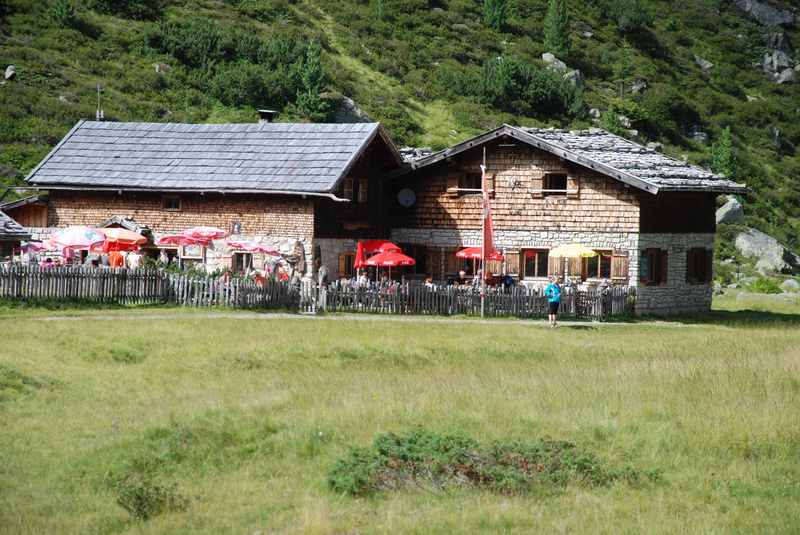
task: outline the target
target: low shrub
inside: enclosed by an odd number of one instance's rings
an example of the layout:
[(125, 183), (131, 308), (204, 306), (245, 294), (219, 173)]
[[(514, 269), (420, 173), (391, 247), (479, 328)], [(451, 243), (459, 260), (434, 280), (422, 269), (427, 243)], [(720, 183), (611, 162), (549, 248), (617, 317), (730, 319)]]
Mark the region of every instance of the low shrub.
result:
[(185, 509), (188, 504), (188, 500), (178, 492), (175, 484), (158, 483), (147, 476), (134, 474), (122, 480), (116, 485), (117, 503), (123, 508), (134, 518), (140, 520), (147, 520), (156, 515), (170, 511), (177, 511)]
[(782, 293), (779, 283), (774, 279), (764, 277), (760, 277), (748, 285), (748, 289), (752, 292), (756, 293), (771, 294), (778, 294)]
[(404, 435), (389, 433), (377, 436), (371, 448), (353, 448), (332, 466), (327, 482), (333, 491), (354, 496), (365, 496), (388, 490), (395, 490), (412, 485), (440, 488), (451, 486), (464, 486), (479, 487), (506, 494), (522, 494), (538, 489), (542, 490), (553, 489), (572, 483), (602, 487), (620, 479), (635, 482), (659, 478), (656, 472), (645, 474), (630, 467), (615, 469), (609, 467), (594, 454), (568, 442), (543, 439), (529, 442), (513, 442), (482, 445), (469, 437), (457, 434), (447, 435), (420, 429)]

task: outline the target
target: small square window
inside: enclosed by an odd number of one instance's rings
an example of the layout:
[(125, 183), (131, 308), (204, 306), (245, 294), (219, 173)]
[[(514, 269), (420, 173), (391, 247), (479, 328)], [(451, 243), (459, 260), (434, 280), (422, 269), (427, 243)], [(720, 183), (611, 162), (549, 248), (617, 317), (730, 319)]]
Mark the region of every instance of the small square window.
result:
[(163, 196), (162, 199), (162, 209), (169, 211), (181, 211), (181, 201), (180, 197), (174, 196)]
[(544, 195), (554, 195), (567, 196), (567, 174), (546, 174), (543, 183)]
[(482, 177), (481, 173), (466, 173), (459, 178), (459, 190), (478, 190), (476, 191), (464, 191), (460, 194), (479, 194), (482, 187), (481, 181)]

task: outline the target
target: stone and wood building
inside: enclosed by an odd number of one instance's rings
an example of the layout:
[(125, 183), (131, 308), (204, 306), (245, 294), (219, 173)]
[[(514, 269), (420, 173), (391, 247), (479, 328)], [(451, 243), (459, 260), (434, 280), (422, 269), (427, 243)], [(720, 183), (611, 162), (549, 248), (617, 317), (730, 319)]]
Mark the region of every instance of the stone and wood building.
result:
[[(352, 276), (356, 242), (361, 239), (391, 239), (418, 261), (408, 274), (446, 280), (470, 265), (454, 257), (458, 248), (480, 244), (480, 165), (485, 160), (490, 180), (496, 247), (503, 251), (506, 261), (491, 263), (487, 269), (516, 277), (522, 284), (541, 284), (550, 273), (564, 273), (591, 283), (603, 280), (637, 287), (639, 313), (671, 313), (707, 310), (710, 305), (716, 195), (745, 192), (745, 187), (601, 130), (574, 132), (503, 126), (439, 152), (398, 151), (379, 124), (283, 124), (277, 123), (204, 125), (91, 122), (81, 120), (27, 178), (29, 185), (48, 192), (46, 200), (46, 226), (35, 231), (42, 236), (54, 228), (78, 224), (97, 225), (130, 221), (149, 229), (154, 238), (198, 225), (218, 226), (245, 239), (262, 242), (301, 259), (306, 276), (325, 264), (331, 277)], [(576, 242), (598, 251), (596, 258), (560, 261), (547, 256), (551, 247)], [(213, 267), (240, 266), (242, 252), (228, 250), (221, 241), (205, 255)]]
[(30, 239), (30, 233), (20, 224), (2, 211), (0, 211), (0, 261), (4, 261), (13, 256), (15, 248), (19, 247), (22, 241)]

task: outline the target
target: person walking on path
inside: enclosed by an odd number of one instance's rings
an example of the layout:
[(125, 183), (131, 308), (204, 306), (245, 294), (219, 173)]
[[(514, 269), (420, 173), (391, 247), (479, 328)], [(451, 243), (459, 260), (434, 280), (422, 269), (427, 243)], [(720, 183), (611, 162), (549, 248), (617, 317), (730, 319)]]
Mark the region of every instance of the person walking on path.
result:
[(548, 299), (549, 311), (549, 315), (548, 317), (550, 326), (554, 328), (557, 326), (557, 317), (560, 305), (561, 295), (561, 287), (559, 283), (559, 279), (555, 276), (550, 276), (550, 282), (546, 288), (544, 294)]

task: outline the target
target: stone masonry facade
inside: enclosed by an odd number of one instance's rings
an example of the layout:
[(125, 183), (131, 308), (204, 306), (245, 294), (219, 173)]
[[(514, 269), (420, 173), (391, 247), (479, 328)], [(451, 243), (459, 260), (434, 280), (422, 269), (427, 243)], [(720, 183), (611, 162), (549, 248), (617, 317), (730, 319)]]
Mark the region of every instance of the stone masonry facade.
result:
[[(579, 243), (592, 248), (626, 252), (628, 256), (628, 285), (637, 288), (637, 314), (669, 315), (709, 311), (713, 288), (708, 284), (691, 284), (686, 282), (687, 254), (689, 249), (699, 247), (714, 250), (714, 234), (641, 234), (637, 232), (598, 232), (582, 231), (578, 232), (523, 230), (502, 230), (494, 232), (495, 247), (501, 251), (539, 248), (548, 249), (568, 243)], [(396, 243), (418, 244), (433, 248), (439, 248), (443, 251), (480, 243), (480, 229), (427, 229), (397, 228), (392, 230), (391, 239)], [(666, 249), (668, 256), (667, 282), (663, 285), (642, 285), (639, 281), (639, 252), (649, 248)], [(541, 285), (545, 280), (523, 281), (528, 285)]]
[[(237, 222), (241, 232), (236, 235), (237, 239), (256, 241), (274, 248), (287, 255), (291, 255), (299, 241), (305, 253), (306, 266), (311, 266), (313, 250), (314, 209), (312, 200), (289, 196), (199, 195), (195, 194), (177, 195), (166, 194), (66, 191), (52, 190), (49, 195), (48, 216), (48, 228), (35, 229), (36, 238), (47, 238), (55, 229), (73, 225), (97, 226), (114, 216), (126, 217), (151, 229), (155, 240), (166, 234), (174, 234), (195, 226), (213, 226), (228, 230)], [(230, 267), (233, 252), (226, 247), (225, 240), (217, 240), (205, 252), (208, 269)], [(179, 198), (180, 210), (169, 210), (164, 208), (164, 197)], [(260, 267), (261, 254), (254, 256), (255, 267)]]

